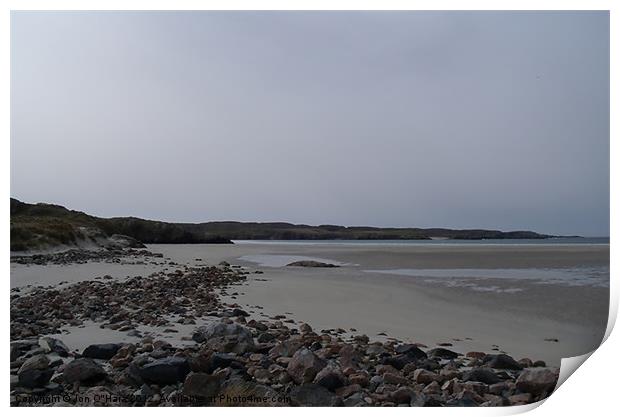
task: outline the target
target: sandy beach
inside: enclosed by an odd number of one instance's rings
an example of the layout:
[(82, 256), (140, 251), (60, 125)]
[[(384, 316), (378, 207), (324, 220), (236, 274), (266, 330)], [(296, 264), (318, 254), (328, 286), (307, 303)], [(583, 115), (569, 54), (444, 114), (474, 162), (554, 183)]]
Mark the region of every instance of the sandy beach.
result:
[[(373, 340), (385, 341), (389, 338), (418, 343), (433, 347), (438, 343), (450, 343), (456, 351), (505, 352), (517, 358), (526, 357), (545, 360), (548, 364), (559, 365), (561, 358), (579, 355), (597, 348), (604, 333), (608, 311), (608, 288), (598, 282), (571, 285), (570, 281), (548, 281), (555, 271), (603, 268), (609, 264), (609, 245), (412, 245), (308, 244), (250, 243), (242, 242), (234, 245), (149, 245), (147, 249), (164, 254), (163, 262), (143, 265), (123, 265), (94, 262), (76, 265), (11, 265), (11, 288), (30, 285), (48, 285), (92, 279), (107, 274), (119, 279), (161, 271), (175, 271), (175, 263), (200, 266), (224, 261), (242, 266), (249, 271), (261, 270), (264, 274), (251, 274), (235, 295), (223, 295), (224, 302), (240, 304), (258, 318), (279, 315), (301, 322), (307, 322), (317, 329), (342, 328), (352, 335), (366, 334)], [(404, 275), (400, 272), (470, 270), (472, 275), (500, 271), (509, 272), (509, 277), (494, 277), (426, 278)], [(67, 329), (70, 333), (64, 336), (66, 343), (80, 349), (101, 339), (98, 327)], [(285, 267), (286, 263), (304, 259), (314, 259), (338, 263), (340, 268), (311, 268)], [(188, 330), (175, 334), (162, 334), (166, 339), (179, 340)], [(542, 280), (535, 279), (537, 270), (546, 271)], [(511, 277), (515, 270), (526, 273)], [(530, 272), (533, 279), (524, 279)]]

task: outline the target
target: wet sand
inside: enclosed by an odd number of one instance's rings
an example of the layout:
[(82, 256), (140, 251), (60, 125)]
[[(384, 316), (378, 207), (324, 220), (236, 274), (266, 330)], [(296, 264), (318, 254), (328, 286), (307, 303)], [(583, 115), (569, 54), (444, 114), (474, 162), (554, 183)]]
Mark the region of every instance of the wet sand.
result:
[[(180, 247), (154, 244), (151, 248), (177, 259), (191, 261), (197, 257), (213, 264), (222, 260), (263, 271), (263, 275), (250, 275), (248, 283), (240, 291), (241, 295), (227, 300), (246, 306), (262, 305), (266, 315), (289, 313), (294, 319), (306, 321), (315, 328), (354, 328), (372, 338), (381, 339), (380, 332), (401, 340), (428, 344), (448, 342), (461, 351), (499, 349), (519, 358), (526, 357), (545, 360), (550, 364), (559, 365), (561, 358), (579, 355), (597, 348), (603, 336), (608, 316), (609, 289), (585, 286), (546, 285), (527, 280), (484, 280), (484, 285), (495, 285), (501, 288), (518, 287), (523, 291), (512, 293), (479, 292), (463, 287), (447, 287), (410, 277), (364, 272), (371, 268), (554, 268), (589, 267), (609, 264), (609, 246), (603, 245), (452, 246), (448, 245), (412, 246), (320, 245), (238, 244), (234, 246), (194, 247), (190, 253)], [(287, 256), (279, 261), (314, 258), (347, 264), (339, 268), (315, 269), (260, 265), (245, 259), (265, 255)]]
[[(261, 244), (244, 243), (235, 245), (149, 245), (150, 251), (163, 253), (167, 260), (193, 265), (214, 264), (224, 261), (245, 266), (249, 271), (262, 270), (264, 274), (249, 274), (247, 283), (238, 287), (238, 294), (225, 296), (224, 301), (239, 304), (257, 316), (283, 314), (297, 321), (308, 322), (315, 329), (342, 328), (353, 334), (364, 333), (377, 341), (392, 337), (405, 341), (424, 343), (430, 347), (437, 343), (451, 343), (456, 351), (504, 351), (518, 358), (542, 359), (553, 365), (559, 365), (561, 358), (580, 355), (597, 347), (605, 330), (609, 297), (608, 288), (543, 284), (530, 280), (487, 279), (482, 282), (485, 287), (520, 288), (519, 292), (475, 291), (466, 286), (448, 287), (440, 283), (404, 276), (364, 272), (373, 269), (424, 268), (564, 268), (609, 265), (609, 245), (601, 245), (454, 246), (448, 245), (419, 246), (327, 245), (314, 244), (304, 245)], [(156, 270), (175, 270), (174, 265), (112, 265), (104, 263), (89, 263), (80, 265), (35, 267), (11, 264), (11, 286), (50, 285), (65, 281), (73, 282), (106, 274), (122, 279), (128, 275), (145, 275)], [(67, 341), (71, 349), (102, 340), (96, 326), (72, 330)], [(344, 264), (339, 268), (300, 268), (279, 266), (285, 261), (308, 258), (328, 260)], [(277, 254), (279, 261), (268, 266), (257, 264), (262, 259), (272, 259)], [(166, 334), (166, 338), (174, 338), (176, 334)]]

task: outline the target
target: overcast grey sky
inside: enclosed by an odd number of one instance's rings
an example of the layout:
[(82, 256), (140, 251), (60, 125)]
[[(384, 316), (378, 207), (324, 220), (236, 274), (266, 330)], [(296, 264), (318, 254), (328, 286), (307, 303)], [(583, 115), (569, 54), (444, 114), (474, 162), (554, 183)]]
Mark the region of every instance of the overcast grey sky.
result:
[(314, 224), (520, 229), (551, 233), (597, 236), (609, 234), (609, 19), (605, 12), (13, 12), (11, 22), (11, 196), (30, 202), (51, 202), (105, 217), (132, 215), (152, 219), (193, 222), (214, 220), (287, 221)]

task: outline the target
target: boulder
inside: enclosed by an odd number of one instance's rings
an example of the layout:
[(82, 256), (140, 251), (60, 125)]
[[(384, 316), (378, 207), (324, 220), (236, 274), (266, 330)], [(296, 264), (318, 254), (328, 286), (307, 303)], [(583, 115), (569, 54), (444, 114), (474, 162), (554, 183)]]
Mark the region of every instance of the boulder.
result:
[(206, 372), (212, 373), (218, 368), (222, 369), (224, 368), (233, 366), (236, 356), (232, 354), (224, 353), (213, 353), (209, 359), (208, 366), (208, 371)]
[(268, 343), (274, 340), (276, 336), (271, 333), (267, 332), (263, 332), (258, 335), (257, 340), (260, 343)]
[(46, 353), (55, 353), (62, 357), (67, 357), (69, 353), (68, 347), (61, 341), (57, 339), (49, 337), (41, 337), (38, 342), (40, 347), (44, 349)]
[(238, 324), (234, 323), (217, 322), (209, 325), (200, 327), (192, 336), (193, 340), (199, 343), (205, 342), (208, 347), (216, 351), (223, 352), (232, 352), (238, 354), (253, 351), (255, 347), (251, 331), (247, 328)]
[(335, 391), (337, 395), (338, 395), (343, 398), (346, 398), (362, 390), (362, 387), (358, 384), (352, 384), (350, 385), (344, 386), (339, 388)]
[(302, 385), (293, 387), (290, 392), (290, 396), (292, 405), (299, 406), (326, 407), (344, 406), (341, 398), (324, 387), (316, 384), (304, 384)]
[(397, 404), (409, 404), (415, 396), (415, 392), (411, 388), (407, 387), (400, 387), (395, 391), (390, 394), (391, 400)]
[(484, 356), (483, 363), (492, 368), (498, 369), (519, 370), (523, 369), (523, 366), (510, 356), (505, 354), (492, 354)]
[(413, 355), (403, 354), (398, 355), (385, 357), (381, 360), (381, 364), (390, 365), (399, 370), (402, 370), (407, 364), (415, 362), (418, 360)]
[(350, 345), (344, 345), (338, 353), (340, 365), (341, 365), (343, 369), (350, 368), (357, 368), (358, 364), (361, 359), (361, 355), (356, 350), (354, 346)]
[(189, 396), (194, 396), (202, 400), (203, 400), (215, 397), (220, 391), (222, 379), (220, 377), (211, 375), (204, 373), (193, 373), (188, 374), (183, 385), (183, 394)]
[(379, 356), (385, 353), (386, 349), (380, 344), (379, 343), (375, 343), (368, 346), (366, 350), (366, 354), (370, 356)]
[(94, 386), (85, 391), (83, 395), (80, 399), (84, 406), (91, 407), (106, 407), (114, 405), (121, 405), (110, 400), (113, 395), (108, 388), (101, 386)]
[(315, 375), (314, 383), (322, 386), (330, 390), (330, 391), (334, 391), (339, 388), (345, 385), (347, 381), (345, 377), (341, 371), (336, 365), (331, 364), (326, 366)]
[(66, 364), (63, 373), (63, 378), (66, 383), (73, 383), (77, 382), (87, 384), (96, 382), (104, 379), (107, 375), (103, 368), (92, 360), (87, 358), (80, 358)]
[(214, 405), (219, 406), (267, 406), (274, 407), (291, 405), (282, 394), (267, 385), (259, 384), (253, 381), (247, 381), (240, 377), (235, 376), (225, 382), (221, 389)]
[(287, 372), (297, 384), (301, 384), (313, 381), (317, 374), (326, 366), (326, 362), (315, 355), (313, 352), (306, 348), (301, 348), (294, 354), (287, 367)]
[(428, 356), (436, 358), (445, 359), (450, 359), (448, 360), (456, 359), (460, 354), (455, 352), (448, 349), (443, 348), (439, 347), (441, 348), (435, 348), (428, 351)]
[(149, 382), (161, 385), (168, 385), (183, 381), (189, 372), (189, 365), (187, 359), (179, 357), (167, 357), (148, 363), (138, 370), (141, 378), (148, 382)]
[(90, 345), (83, 351), (82, 356), (93, 359), (97, 359), (108, 360), (115, 356), (119, 350), (121, 346), (120, 344), (108, 343), (104, 344), (96, 344)]
[(488, 356), (485, 353), (476, 351), (470, 351), (472, 352), (467, 352), (465, 356), (468, 358), (475, 359), (482, 359), (486, 356)]
[(303, 261), (298, 261), (287, 264), (286, 266), (304, 267), (319, 268), (333, 268), (338, 267), (338, 265), (310, 260), (301, 260)]
[(534, 395), (549, 394), (555, 389), (559, 375), (559, 371), (554, 368), (528, 368), (523, 370), (516, 381), (516, 388), (521, 391), (526, 393), (530, 393)]
[(416, 369), (413, 373), (413, 378), (416, 383), (425, 384), (429, 384), (439, 379), (439, 375), (438, 375), (433, 372), (423, 369)]
[(516, 394), (509, 397), (508, 398), (510, 405), (522, 405), (530, 403), (532, 400), (532, 394), (528, 393), (523, 393), (519, 394)]
[(238, 308), (234, 308), (231, 313), (233, 317), (249, 317), (250, 315), (250, 314), (243, 310)]
[(405, 354), (415, 359), (426, 359), (428, 355), (415, 345), (413, 344), (401, 344), (394, 349), (397, 354)]
[(29, 388), (39, 388), (45, 386), (49, 381), (55, 370), (49, 368), (49, 360), (45, 354), (39, 354), (27, 359), (22, 365), (18, 371), (17, 379), (18, 385)]
[(486, 368), (482, 368), (474, 368), (470, 370), (463, 373), (463, 381), (470, 381), (481, 382), (487, 384), (494, 384), (500, 382), (501, 378), (491, 370)]
[(303, 342), (298, 338), (292, 338), (284, 341), (280, 343), (275, 346), (269, 351), (269, 355), (271, 358), (284, 357), (291, 357), (303, 346)]
[(408, 383), (409, 381), (404, 377), (398, 374), (389, 372), (387, 372), (383, 374), (383, 381), (386, 383), (396, 385), (404, 385)]

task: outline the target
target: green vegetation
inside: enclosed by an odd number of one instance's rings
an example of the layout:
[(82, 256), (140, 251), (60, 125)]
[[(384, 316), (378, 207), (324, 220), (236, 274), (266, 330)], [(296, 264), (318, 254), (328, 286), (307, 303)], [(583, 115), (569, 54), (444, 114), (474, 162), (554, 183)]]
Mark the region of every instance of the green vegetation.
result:
[(231, 243), (231, 240), (308, 240), (331, 239), (354, 240), (377, 239), (430, 239), (434, 238), (457, 239), (543, 239), (551, 236), (525, 231), (504, 232), (495, 230), (471, 229), (470, 230), (403, 228), (348, 227), (332, 225), (311, 226), (302, 224), (274, 223), (213, 222), (201, 223), (172, 223), (140, 219), (132, 217), (106, 218), (94, 217), (78, 211), (69, 210), (61, 206), (41, 203), (37, 204), (27, 204), (11, 198), (11, 250), (39, 249), (61, 245), (75, 245), (79, 241), (89, 240), (94, 241), (116, 234), (130, 236), (144, 243)]
[(193, 231), (177, 224), (131, 218), (115, 218), (107, 219), (91, 216), (79, 211), (69, 210), (61, 206), (41, 203), (37, 204), (27, 204), (11, 198), (10, 215), (11, 251), (19, 251), (51, 248), (62, 245), (69, 246), (74, 246), (81, 242), (99, 244), (111, 235), (118, 234), (132, 237), (144, 243), (232, 243), (227, 239), (215, 236), (207, 236), (197, 231)]

